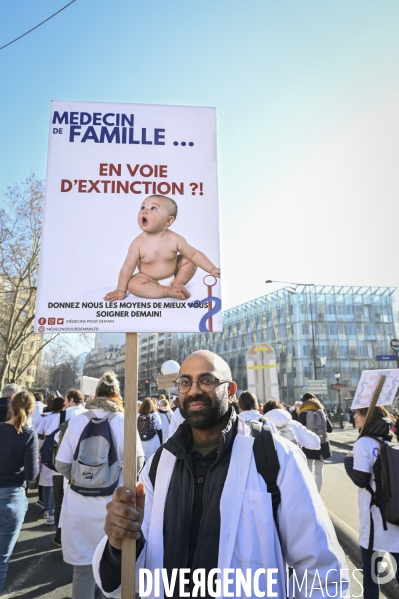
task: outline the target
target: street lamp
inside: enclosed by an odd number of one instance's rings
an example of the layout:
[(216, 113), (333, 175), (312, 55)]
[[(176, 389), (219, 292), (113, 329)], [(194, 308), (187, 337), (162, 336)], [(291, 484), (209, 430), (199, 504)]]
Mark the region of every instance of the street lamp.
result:
[[(313, 357), (314, 375), (314, 379), (317, 380), (317, 373), (316, 356), (315, 339), (314, 326), (313, 315), (313, 311), (310, 291), (309, 289), (309, 297), (310, 307), (311, 321), (312, 339)], [(300, 286), (307, 287), (315, 287), (315, 284), (308, 284), (296, 283), (292, 282), (267, 280), (264, 282), (268, 284), (271, 283), (278, 283), (291, 285), (295, 285), (294, 291), (296, 291), (296, 287)]]
[[(339, 387), (338, 386), (337, 392), (338, 390), (338, 413), (339, 425), (342, 430), (344, 427), (343, 421), (343, 417), (341, 405), (341, 391)], [(335, 372), (335, 377), (337, 385), (338, 385), (340, 380), (341, 374), (337, 372), (336, 374)]]

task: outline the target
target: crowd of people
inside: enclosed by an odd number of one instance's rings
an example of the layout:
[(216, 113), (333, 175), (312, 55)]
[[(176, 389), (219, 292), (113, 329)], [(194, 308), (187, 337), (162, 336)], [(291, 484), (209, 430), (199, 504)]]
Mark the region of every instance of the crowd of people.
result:
[[(137, 539), (137, 568), (165, 568), (170, 576), (175, 568), (202, 569), (207, 573), (223, 568), (240, 569), (276, 568), (277, 596), (286, 596), (286, 565), (301, 581), (305, 572), (317, 572), (326, 585), (321, 591), (313, 590), (312, 597), (333, 596), (337, 583), (342, 597), (349, 591), (339, 572), (346, 569), (345, 557), (319, 494), (322, 486), (323, 464), (332, 454), (327, 434), (333, 429), (321, 401), (309, 392), (291, 408), (272, 398), (260, 405), (254, 393), (245, 390), (236, 399), (237, 388), (227, 364), (211, 351), (197, 351), (184, 361), (176, 382), (178, 396), (170, 401), (164, 395), (138, 400), (136, 457), (139, 481), (135, 490), (122, 487), (124, 440), (124, 408), (118, 381), (114, 372), (104, 372), (93, 397), (86, 398), (78, 389), (48, 397), (45, 405), (41, 393), (32, 393), (13, 384), (4, 387), (0, 401), (0, 447), (3, 455), (0, 464), (0, 594), (3, 587), (9, 562), (28, 507), (26, 488), (38, 485), (38, 505), (48, 526), (54, 526), (53, 545), (62, 549), (64, 561), (73, 566), (72, 599), (93, 599), (99, 591), (106, 597), (120, 597), (122, 539)], [(364, 598), (377, 599), (380, 588), (372, 573), (379, 570), (372, 553), (388, 551), (399, 562), (399, 523), (386, 522), (376, 492), (373, 469), (382, 445), (396, 439), (398, 423), (379, 405), (365, 431), (367, 408), (354, 412), (354, 421), (360, 435), (344, 462), (347, 474), (359, 488), (360, 543), (364, 574)], [(192, 591), (195, 582), (193, 574), (182, 591)], [(261, 577), (258, 581), (260, 591), (266, 590), (268, 583)], [(296, 597), (308, 596), (308, 589), (296, 589)], [(180, 597), (182, 590), (176, 587), (172, 597)]]

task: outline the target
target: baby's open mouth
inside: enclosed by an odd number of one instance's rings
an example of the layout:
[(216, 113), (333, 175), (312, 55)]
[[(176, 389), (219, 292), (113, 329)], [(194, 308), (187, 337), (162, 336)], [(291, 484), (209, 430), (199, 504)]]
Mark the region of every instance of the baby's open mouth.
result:
[(146, 217), (142, 217), (142, 224), (144, 225), (148, 224), (146, 223), (148, 222)]

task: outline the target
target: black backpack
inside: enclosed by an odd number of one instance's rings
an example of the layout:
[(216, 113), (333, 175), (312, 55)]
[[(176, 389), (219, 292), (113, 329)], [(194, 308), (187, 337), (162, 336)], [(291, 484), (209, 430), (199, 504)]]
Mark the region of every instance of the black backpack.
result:
[[(264, 426), (262, 421), (256, 422), (251, 420), (251, 428), (254, 439), (253, 449), (256, 466), (259, 473), (266, 482), (268, 492), (271, 494), (272, 498), (273, 517), (278, 531), (277, 512), (281, 499), (280, 491), (277, 485), (277, 477), (280, 468), (272, 430), (269, 426)], [(149, 477), (154, 489), (156, 478), (157, 470), (163, 447), (162, 445), (155, 453), (152, 460), (149, 472)]]
[[(371, 495), (370, 507), (373, 505), (377, 506), (380, 511), (383, 523), (384, 530), (387, 530), (387, 522), (399, 526), (399, 443), (391, 441), (385, 442), (375, 436), (365, 434), (376, 440), (380, 445), (380, 452), (373, 466), (373, 474), (376, 487), (375, 492), (368, 484), (366, 488)], [(373, 545), (373, 526), (371, 510), (370, 511), (371, 526), (370, 529), (370, 545)]]
[(148, 414), (144, 415), (139, 415), (137, 425), (138, 430), (141, 441), (147, 441), (153, 438), (157, 433), (155, 426), (154, 418), (153, 418), (152, 414)]
[(66, 418), (66, 411), (62, 411), (60, 414), (60, 418), (59, 427), (53, 431), (50, 435), (46, 436), (43, 444), (40, 450), (41, 458), (41, 462), (50, 469), (56, 472), (56, 469), (53, 462), (53, 451), (57, 444), (54, 439), (56, 433), (60, 431), (61, 425), (65, 422)]

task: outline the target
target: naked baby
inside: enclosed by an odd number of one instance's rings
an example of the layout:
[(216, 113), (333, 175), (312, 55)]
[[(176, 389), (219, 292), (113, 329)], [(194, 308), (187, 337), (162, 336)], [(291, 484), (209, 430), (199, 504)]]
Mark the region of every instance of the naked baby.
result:
[[(145, 298), (158, 298), (171, 297), (184, 300), (190, 296), (185, 286), (193, 278), (198, 266), (215, 277), (220, 277), (220, 270), (200, 251), (189, 245), (182, 236), (170, 230), (170, 227), (177, 217), (177, 205), (175, 201), (163, 195), (153, 195), (146, 198), (140, 208), (138, 215), (138, 224), (142, 231), (130, 244), (126, 258), (119, 274), (117, 289), (107, 294), (103, 300), (110, 301), (121, 300), (125, 298), (127, 290), (137, 296)], [(139, 272), (133, 274), (137, 266)]]

